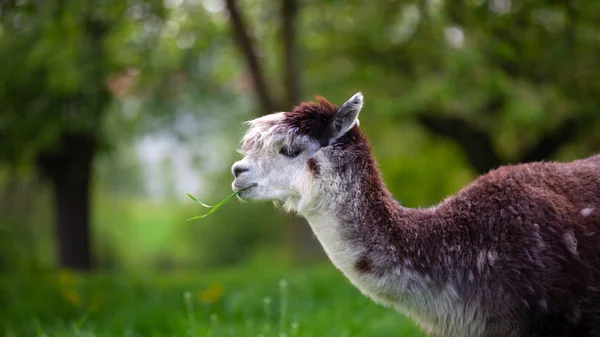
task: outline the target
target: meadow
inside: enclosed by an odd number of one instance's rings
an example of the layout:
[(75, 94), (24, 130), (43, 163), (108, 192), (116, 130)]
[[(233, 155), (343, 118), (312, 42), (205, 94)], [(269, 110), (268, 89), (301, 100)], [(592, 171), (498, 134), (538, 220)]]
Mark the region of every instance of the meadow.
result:
[(298, 336), (332, 337), (349, 336), (377, 336), (414, 337), (423, 336), (412, 322), (397, 313), (374, 304), (352, 287), (334, 267), (327, 263), (300, 269), (264, 267), (253, 265), (204, 272), (138, 273), (108, 273), (98, 272), (83, 275), (67, 270), (43, 274), (15, 275), (1, 278), (0, 336), (9, 337), (22, 336), (55, 337), (109, 337), (209, 336), (214, 337), (237, 336), (269, 337)]
[[(359, 121), (369, 138), (386, 183), (395, 198), (408, 207), (428, 207), (455, 193), (479, 175), (502, 164), (543, 160), (569, 160), (597, 153), (600, 148), (600, 57), (599, 21), (600, 1), (561, 2), (507, 1), (376, 1), (106, 0), (94, 2), (77, 0), (0, 1), (0, 315), (0, 337), (88, 337), (363, 336), (424, 336), (410, 320), (367, 299), (326, 260), (300, 266), (293, 261), (312, 258), (311, 231), (301, 231), (271, 205), (231, 202), (207, 218), (191, 222), (184, 220), (208, 212), (184, 195), (188, 192), (212, 206), (231, 192), (231, 165), (236, 159), (244, 121), (275, 111), (287, 111), (302, 101), (314, 101), (318, 94), (339, 105), (360, 89), (365, 95), (365, 107)], [(64, 267), (92, 270), (84, 275)]]

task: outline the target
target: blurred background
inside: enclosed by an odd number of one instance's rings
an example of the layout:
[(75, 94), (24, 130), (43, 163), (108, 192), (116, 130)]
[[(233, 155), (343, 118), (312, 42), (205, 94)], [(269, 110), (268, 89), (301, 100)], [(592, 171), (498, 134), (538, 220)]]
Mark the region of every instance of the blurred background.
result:
[[(236, 152), (243, 131), (242, 122), (266, 113), (290, 110), (292, 106), (320, 95), (339, 105), (359, 90), (366, 96), (360, 124), (369, 137), (389, 188), (405, 206), (418, 207), (435, 204), (489, 170), (503, 164), (543, 160), (569, 160), (597, 153), (600, 149), (600, 2), (573, 0), (411, 0), (253, 0), (1, 0), (0, 5), (0, 333), (7, 336), (54, 335), (268, 335), (361, 336), (397, 335), (404, 325), (407, 336), (419, 335), (411, 323), (363, 299), (328, 262), (305, 221), (276, 210), (269, 204), (241, 204), (234, 199), (206, 219), (186, 223), (187, 218), (207, 212), (184, 195), (189, 193), (212, 205), (231, 193), (231, 164), (240, 157)], [(277, 311), (268, 309), (269, 295), (277, 299)]]

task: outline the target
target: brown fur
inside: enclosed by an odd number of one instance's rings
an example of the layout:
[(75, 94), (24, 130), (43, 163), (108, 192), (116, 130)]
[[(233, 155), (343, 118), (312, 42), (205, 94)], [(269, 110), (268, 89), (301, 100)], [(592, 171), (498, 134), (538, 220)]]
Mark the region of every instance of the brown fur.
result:
[[(409, 261), (416, 272), (428, 275), (439, 285), (454, 280), (460, 298), (467, 303), (480, 304), (485, 308), (486, 336), (502, 336), (512, 332), (522, 336), (600, 336), (600, 155), (567, 163), (541, 162), (500, 167), (480, 177), (457, 193), (434, 207), (426, 209), (409, 209), (401, 206), (386, 189), (366, 137), (357, 125), (329, 146), (331, 134), (329, 123), (337, 107), (320, 98), (319, 103), (305, 103), (288, 113), (286, 122), (300, 133), (318, 141), (335, 167), (336, 174), (349, 184), (344, 192), (347, 196), (339, 207), (345, 210), (361, 210), (357, 212), (340, 212), (340, 218), (349, 224), (344, 235), (351, 241), (368, 249), (366, 254), (357, 261), (355, 268), (361, 273), (383, 275)], [(312, 159), (308, 161), (309, 169), (319, 175), (319, 163)], [(587, 208), (595, 209), (585, 217), (581, 211)]]
[(306, 135), (318, 141), (323, 146), (327, 145), (328, 141), (332, 136), (331, 120), (339, 108), (325, 99), (319, 96), (318, 98), (318, 103), (309, 102), (305, 102), (296, 107), (290, 112), (286, 112), (286, 123), (291, 127), (295, 128), (298, 134)]
[(319, 166), (314, 158), (310, 158), (307, 162), (308, 167), (309, 169), (315, 177), (319, 177), (320, 172), (319, 170)]

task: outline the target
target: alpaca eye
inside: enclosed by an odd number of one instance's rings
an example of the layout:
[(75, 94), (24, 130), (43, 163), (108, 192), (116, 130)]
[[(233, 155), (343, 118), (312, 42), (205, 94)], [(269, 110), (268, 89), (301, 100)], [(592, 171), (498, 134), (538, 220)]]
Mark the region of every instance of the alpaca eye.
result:
[(298, 148), (294, 148), (282, 147), (279, 152), (281, 154), (285, 156), (290, 158), (294, 158), (298, 156), (302, 151), (302, 150)]

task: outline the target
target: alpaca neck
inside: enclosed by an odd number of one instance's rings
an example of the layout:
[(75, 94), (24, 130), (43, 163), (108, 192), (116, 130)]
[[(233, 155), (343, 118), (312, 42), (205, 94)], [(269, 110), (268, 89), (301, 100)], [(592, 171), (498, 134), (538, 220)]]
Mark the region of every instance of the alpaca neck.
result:
[[(456, 283), (451, 282), (452, 266), (451, 257), (443, 252), (443, 248), (432, 243), (442, 241), (438, 234), (445, 222), (437, 216), (435, 209), (412, 209), (403, 207), (393, 199), (380, 177), (374, 161), (364, 161), (352, 169), (343, 172), (352, 172), (352, 177), (340, 176), (336, 182), (324, 184), (338, 189), (321, 188), (318, 193), (320, 201), (313, 211), (304, 215), (331, 261), (362, 293), (381, 305), (392, 307), (415, 320), (427, 331), (446, 328), (455, 335), (476, 335), (483, 326), (467, 327), (458, 321), (455, 314), (457, 309), (472, 313), (475, 309), (462, 306)], [(441, 322), (448, 325), (440, 326)]]
[(316, 163), (326, 168), (321, 175), (316, 177), (310, 200), (300, 212), (307, 220), (331, 261), (363, 294), (380, 304), (394, 308), (414, 320), (427, 332), (445, 331), (444, 336), (479, 336), (486, 329), (485, 316), (480, 305), (465, 300), (465, 283), (473, 282), (479, 267), (484, 265), (486, 255), (478, 254), (476, 265), (465, 263), (463, 250), (470, 245), (462, 239), (470, 236), (461, 232), (461, 227), (453, 224), (454, 219), (443, 204), (432, 208), (422, 209), (405, 208), (395, 201), (386, 187), (366, 142), (357, 142), (361, 135), (355, 133), (348, 142), (356, 145), (338, 153), (333, 149), (316, 158)]
[(300, 212), (308, 221), (327, 254), (334, 264), (352, 280), (362, 273), (380, 274), (387, 269), (393, 269), (392, 262), (397, 262), (400, 252), (419, 248), (413, 247), (416, 224), (423, 220), (428, 211), (405, 208), (395, 201), (383, 182), (374, 159), (369, 156), (364, 156), (358, 160), (354, 160), (352, 169), (335, 171), (343, 172), (320, 185), (316, 197), (315, 205), (310, 211)]

